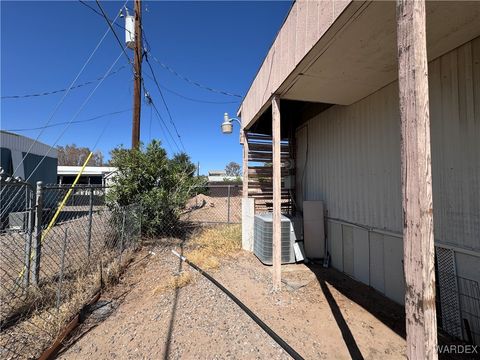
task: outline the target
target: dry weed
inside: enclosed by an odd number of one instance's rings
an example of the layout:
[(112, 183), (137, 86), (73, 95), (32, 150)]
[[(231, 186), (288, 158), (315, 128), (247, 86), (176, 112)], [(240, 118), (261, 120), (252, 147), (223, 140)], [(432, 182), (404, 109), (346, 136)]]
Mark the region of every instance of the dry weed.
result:
[(103, 270), (102, 275), (103, 285), (108, 288), (118, 283), (118, 280), (128, 264), (130, 263), (134, 255), (134, 250), (128, 249), (123, 252), (121, 257), (114, 257)]
[(168, 290), (177, 289), (184, 287), (189, 284), (193, 281), (193, 274), (189, 271), (183, 271), (178, 275), (172, 275), (169, 280), (157, 287), (153, 291), (153, 295), (157, 295), (164, 292)]
[(233, 225), (222, 225), (203, 229), (193, 240), (191, 244), (194, 250), (187, 252), (187, 257), (189, 260), (205, 270), (218, 268), (222, 259), (235, 256), (241, 248), (241, 226), (237, 224)]
[[(0, 348), (7, 347), (11, 350), (17, 351), (27, 358), (36, 358), (48, 345), (52, 343), (65, 326), (67, 322), (71, 320), (93, 296), (95, 292), (99, 290), (101, 283), (101, 277), (106, 287), (112, 286), (117, 283), (119, 278), (134, 256), (134, 252), (130, 250), (125, 250), (120, 257), (116, 252), (103, 252), (102, 257), (104, 265), (101, 275), (99, 269), (95, 270), (93, 266), (88, 266), (83, 269), (70, 274), (62, 283), (61, 290), (60, 306), (56, 308), (58, 284), (54, 282), (46, 283), (39, 287), (32, 286), (24, 298), (18, 300), (19, 304), (10, 305), (11, 310), (25, 312), (24, 319), (0, 334)], [(13, 342), (14, 339), (22, 339), (22, 342)]]

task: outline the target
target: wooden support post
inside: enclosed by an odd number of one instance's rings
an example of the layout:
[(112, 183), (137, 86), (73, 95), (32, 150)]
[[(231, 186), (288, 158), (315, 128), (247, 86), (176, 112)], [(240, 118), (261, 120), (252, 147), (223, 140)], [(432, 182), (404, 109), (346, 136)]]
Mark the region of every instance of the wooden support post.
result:
[(401, 150), (404, 227), (403, 231), (404, 251), (404, 268), (406, 287), (405, 299), (407, 346), (407, 359), (437, 359), (437, 332), (435, 296), (434, 247), (430, 133), (428, 78), (428, 69), (426, 47), (425, 1), (397, 0), (397, 29), (399, 81), (399, 98), (401, 122)]
[(280, 154), (281, 150), (280, 143), (281, 136), (280, 125), (280, 100), (278, 96), (274, 96), (272, 103), (272, 145), (273, 187), (273, 244), (272, 248), (273, 254), (273, 290), (281, 290), (281, 158)]
[(248, 196), (248, 184), (249, 180), (248, 173), (248, 161), (249, 149), (248, 142), (247, 133), (244, 129), (241, 137), (241, 141), (243, 144), (243, 161), (242, 165), (243, 177), (243, 182), (242, 193), (243, 197), (247, 198)]

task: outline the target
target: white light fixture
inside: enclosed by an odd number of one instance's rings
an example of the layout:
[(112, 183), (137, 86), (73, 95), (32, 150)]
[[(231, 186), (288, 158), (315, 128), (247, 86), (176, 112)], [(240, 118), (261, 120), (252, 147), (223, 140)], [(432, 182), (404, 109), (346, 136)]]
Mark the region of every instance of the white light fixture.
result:
[(228, 113), (224, 113), (224, 120), (222, 124), (221, 125), (222, 133), (225, 134), (231, 134), (233, 130), (233, 123), (232, 123), (234, 120), (238, 122), (241, 128), (241, 123), (239, 119), (235, 118), (229, 118)]

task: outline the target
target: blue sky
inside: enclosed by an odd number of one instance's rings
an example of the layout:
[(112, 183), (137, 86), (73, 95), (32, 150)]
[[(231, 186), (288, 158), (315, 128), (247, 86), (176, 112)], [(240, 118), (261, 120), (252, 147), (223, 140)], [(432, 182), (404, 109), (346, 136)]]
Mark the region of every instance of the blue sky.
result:
[[(171, 2), (143, 1), (143, 22), (152, 55), (181, 74), (208, 86), (241, 95), (245, 94), (273, 40), (291, 6), (290, 1), (250, 2)], [(70, 84), (107, 29), (106, 21), (76, 1), (45, 2), (1, 1), (1, 96), (27, 94), (67, 88)], [(222, 169), (230, 161), (241, 162), (241, 147), (238, 140), (238, 129), (230, 136), (222, 135), (220, 129), (223, 113), (235, 114), (240, 103), (211, 104), (188, 101), (164, 89), (164, 95), (187, 152), (194, 162), (200, 161), (201, 174), (211, 169)], [(92, 148), (105, 126), (106, 130), (97, 147), (108, 157), (109, 150), (121, 144), (129, 148), (131, 141), (131, 110), (126, 112), (84, 123), (71, 125), (56, 144), (63, 145), (72, 143)], [(126, 67), (104, 81), (75, 120), (82, 120), (113, 112), (131, 109), (133, 85), (131, 71)], [(1, 129), (13, 129), (35, 127), (44, 125), (64, 93), (23, 99), (1, 99)], [(160, 84), (185, 96), (205, 101), (228, 102), (240, 99), (210, 92), (191, 85), (175, 76), (150, 59)], [(110, 32), (76, 83), (81, 83), (102, 76), (120, 54), (120, 47)], [(147, 142), (152, 138), (160, 138), (170, 154), (177, 150), (171, 139), (161, 127), (151, 107), (142, 102), (141, 140)], [(50, 124), (70, 121), (96, 83), (71, 91)], [(147, 89), (174, 137), (175, 133), (153, 81), (144, 76)], [(64, 130), (65, 125), (46, 129), (38, 140), (52, 145)], [(113, 20), (124, 2), (102, 1), (105, 10)], [(35, 139), (40, 130), (20, 132)], [(128, 62), (122, 55), (114, 70)], [(124, 31), (116, 27), (120, 40), (124, 40)], [(148, 67), (144, 62), (143, 73), (150, 75)], [(117, 19), (118, 24), (124, 25), (124, 19)], [(130, 0), (126, 7), (134, 8)], [(96, 2), (88, 2), (91, 6), (96, 7)], [(133, 57), (132, 51), (127, 49), (128, 54)]]

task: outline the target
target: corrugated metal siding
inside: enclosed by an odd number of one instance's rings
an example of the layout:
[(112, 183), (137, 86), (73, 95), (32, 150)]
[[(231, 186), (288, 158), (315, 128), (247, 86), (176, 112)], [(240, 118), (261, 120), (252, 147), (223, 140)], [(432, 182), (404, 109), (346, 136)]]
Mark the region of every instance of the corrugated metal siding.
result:
[[(335, 106), (321, 113), (307, 123), (308, 129), (297, 133), (297, 144), (307, 143), (306, 136), (308, 132), (308, 156), (305, 174), (303, 175), (303, 162), (298, 162), (297, 175), (305, 178), (305, 200), (324, 200), (330, 217), (389, 230), (401, 231), (400, 143), (399, 113), (397, 103), (397, 84), (391, 84), (382, 90), (350, 106)], [(305, 154), (298, 154), (297, 159), (305, 158)]]
[[(330, 217), (397, 232), (402, 232), (400, 165), (400, 126), (398, 104), (398, 84), (395, 82), (350, 106), (334, 106), (316, 116), (307, 122), (308, 130), (297, 130), (297, 144), (308, 143), (308, 158), (304, 176), (303, 162), (297, 161), (297, 176), (305, 177), (305, 200), (324, 200)], [(480, 37), (455, 50), (430, 63), (430, 94), (434, 220), (436, 241), (480, 251), (480, 44)], [(297, 159), (304, 159), (307, 146), (298, 149)], [(302, 184), (297, 182), (297, 192), (302, 195)]]
[(0, 146), (3, 148), (7, 148), (11, 150), (24, 152), (28, 152), (32, 154), (43, 156), (47, 154), (53, 158), (57, 158), (57, 149), (52, 147), (48, 145), (22, 135), (17, 134), (4, 131), (0, 131)]
[(480, 37), (430, 63), (430, 93), (432, 157), (432, 171), (435, 237), (440, 242), (470, 249), (480, 250)]

